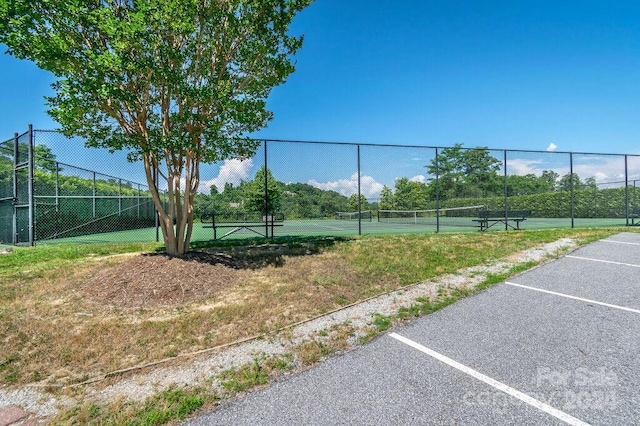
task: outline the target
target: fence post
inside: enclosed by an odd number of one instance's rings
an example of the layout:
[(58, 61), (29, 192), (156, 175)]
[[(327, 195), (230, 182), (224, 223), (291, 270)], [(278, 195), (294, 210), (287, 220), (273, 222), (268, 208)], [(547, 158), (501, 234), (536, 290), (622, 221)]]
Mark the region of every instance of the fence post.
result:
[(96, 173), (94, 170), (93, 175), (93, 201), (92, 205), (93, 211), (93, 219), (95, 220), (97, 216), (97, 201), (96, 196), (97, 198), (96, 183)]
[(29, 123), (29, 134), (28, 157), (28, 199), (29, 233), (29, 242), (30, 246), (35, 246), (35, 227), (34, 182), (34, 138), (33, 125)]
[(59, 178), (59, 174), (60, 166), (58, 160), (55, 163), (55, 220), (55, 235), (57, 236), (60, 232), (61, 227), (60, 226), (60, 201)]
[(439, 217), (441, 216), (439, 211), (440, 207), (439, 191), (440, 193), (439, 182), (439, 162), (438, 149), (436, 146), (435, 151), (435, 169), (436, 199), (436, 233), (439, 233), (440, 225)]
[[(264, 195), (265, 215), (264, 220), (265, 218), (265, 236), (269, 239), (269, 206), (268, 183), (268, 155), (267, 140), (264, 140)], [(273, 227), (272, 229), (271, 238), (273, 238)]]
[(361, 205), (361, 161), (360, 150), (360, 146), (358, 143), (357, 148), (357, 175), (358, 197), (358, 201), (357, 205), (358, 213), (358, 235), (362, 235), (362, 228)]
[(505, 213), (504, 211), (505, 217), (505, 231), (508, 231), (508, 191), (507, 168), (507, 150), (505, 149), (503, 153), (504, 182), (504, 203)]
[(12, 240), (13, 244), (18, 244), (19, 240), (18, 233), (18, 216), (17, 212), (18, 196), (18, 174), (19, 154), (18, 139), (20, 134), (16, 133), (14, 135), (14, 145), (13, 168), (13, 195), (12, 193), (13, 200), (12, 204), (13, 204), (12, 233)]
[[(152, 201), (154, 212), (154, 216), (156, 235), (156, 242), (159, 242), (160, 226), (158, 209), (153, 201)], [(160, 193), (158, 186), (158, 180), (159, 176), (158, 167), (155, 167), (154, 180), (160, 203), (164, 203), (164, 198), (161, 198)], [(148, 189), (151, 190), (151, 188)]]
[(571, 222), (571, 226), (572, 230), (575, 226), (574, 219), (574, 187), (573, 164), (573, 153), (571, 152), (569, 153), (570, 165), (570, 200)]
[(136, 201), (137, 209), (137, 218), (139, 219), (141, 215), (140, 214), (141, 193), (141, 189), (140, 184), (137, 184), (138, 189), (137, 194), (137, 203)]
[(625, 171), (625, 210), (626, 226), (629, 226), (629, 195), (628, 174), (628, 157), (625, 153), (624, 159)]

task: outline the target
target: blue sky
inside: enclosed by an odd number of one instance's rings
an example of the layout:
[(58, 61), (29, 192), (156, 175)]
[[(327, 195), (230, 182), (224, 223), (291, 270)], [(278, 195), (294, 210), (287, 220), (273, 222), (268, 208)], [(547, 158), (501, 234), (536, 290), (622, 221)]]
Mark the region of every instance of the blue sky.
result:
[[(466, 147), (483, 146), (514, 149), (600, 152), (640, 154), (640, 47), (640, 1), (619, 1), (387, 0), (318, 0), (296, 18), (292, 33), (305, 35), (305, 44), (297, 56), (297, 69), (285, 85), (275, 88), (267, 104), (276, 116), (267, 128), (256, 134), (259, 138), (445, 146), (461, 141)], [(5, 55), (0, 57), (0, 73), (3, 83), (0, 123), (0, 140), (10, 137), (15, 131), (23, 131), (30, 121), (37, 128), (57, 127), (46, 114), (43, 96), (51, 93), (52, 77), (31, 64)], [(323, 184), (350, 178), (354, 168), (318, 180)], [(518, 165), (539, 172), (545, 165), (532, 157)], [(620, 163), (615, 164), (616, 172), (588, 170), (588, 174), (620, 175)], [(399, 174), (391, 171), (375, 180), (387, 184)], [(426, 162), (421, 160), (422, 174)]]
[(421, 144), (445, 146), (461, 141), (467, 146), (484, 145), (497, 148), (545, 149), (553, 142), (560, 150), (629, 153), (640, 153), (640, 95), (640, 20), (640, 3), (628, 1), (426, 1), (319, 0), (297, 18), (295, 30), (306, 34), (305, 46), (297, 57), (299, 67), (286, 85), (275, 89), (270, 104), (277, 117), (260, 135), (274, 138)]

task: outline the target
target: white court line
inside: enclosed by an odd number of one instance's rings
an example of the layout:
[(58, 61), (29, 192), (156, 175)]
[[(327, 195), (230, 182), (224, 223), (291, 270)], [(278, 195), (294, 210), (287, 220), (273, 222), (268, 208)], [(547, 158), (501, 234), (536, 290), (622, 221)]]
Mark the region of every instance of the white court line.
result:
[(640, 243), (626, 242), (612, 240), (608, 240), (606, 239), (604, 240), (600, 240), (601, 242), (605, 242), (621, 244), (632, 245), (640, 246)]
[(513, 286), (531, 290), (545, 293), (567, 298), (603, 306), (617, 309), (636, 313), (640, 314), (640, 310), (635, 309), (596, 301), (594, 300), (582, 298), (565, 294), (542, 289), (514, 283), (506, 281), (505, 280), (505, 284)]
[(300, 225), (301, 226), (309, 226), (318, 228), (323, 229), (327, 229), (340, 231), (344, 231), (347, 229), (338, 227), (323, 225), (316, 224), (312, 224), (310, 225), (301, 221), (296, 221), (292, 220), (288, 222), (294, 226)]
[(567, 255), (564, 257), (571, 258), (585, 260), (586, 260), (603, 263), (613, 264), (626, 266), (640, 268), (640, 265), (626, 263), (611, 261), (604, 260), (591, 258), (576, 256), (571, 255)]
[(389, 336), (430, 356), (479, 380), (503, 392), (524, 402), (573, 426), (587, 426), (590, 425), (568, 414), (548, 405), (505, 384), (487, 376), (477, 371), (409, 339), (392, 332)]

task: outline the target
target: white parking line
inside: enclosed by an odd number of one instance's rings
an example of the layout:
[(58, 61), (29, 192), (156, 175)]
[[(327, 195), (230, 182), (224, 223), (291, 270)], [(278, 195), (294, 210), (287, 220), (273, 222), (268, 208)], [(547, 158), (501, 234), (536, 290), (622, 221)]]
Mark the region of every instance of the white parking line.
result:
[(528, 286), (505, 281), (505, 284), (526, 289), (540, 292), (554, 295), (576, 300), (584, 302), (622, 310), (636, 313), (640, 313), (640, 310), (635, 309), (606, 303), (588, 299), (578, 297), (565, 294)]
[(640, 246), (640, 243), (626, 242), (612, 240), (608, 240), (606, 239), (604, 240), (600, 240), (601, 242), (605, 242), (621, 244), (632, 245)]
[(603, 263), (613, 264), (626, 266), (640, 268), (640, 265), (626, 263), (611, 261), (604, 260), (591, 258), (576, 256), (571, 255), (567, 255), (564, 257), (571, 258), (585, 260), (586, 260)]
[(487, 376), (477, 371), (411, 340), (396, 333), (391, 333), (389, 336), (430, 356), (479, 380), (503, 392), (528, 404), (571, 425), (577, 426), (590, 425), (566, 413), (548, 405), (505, 384)]

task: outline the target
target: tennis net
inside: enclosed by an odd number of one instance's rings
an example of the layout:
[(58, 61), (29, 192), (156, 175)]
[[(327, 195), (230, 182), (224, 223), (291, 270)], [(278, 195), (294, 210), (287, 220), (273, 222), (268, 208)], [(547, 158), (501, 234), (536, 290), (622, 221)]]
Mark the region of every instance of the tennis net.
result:
[(461, 227), (465, 226), (479, 226), (472, 220), (478, 218), (479, 211), (486, 209), (484, 205), (475, 205), (477, 206), (456, 207), (425, 210), (378, 210), (378, 222), (383, 222), (410, 225), (433, 225)]
[(372, 213), (369, 209), (368, 211), (354, 212), (335, 212), (335, 218), (339, 220), (358, 220), (360, 219), (366, 221), (372, 221)]

